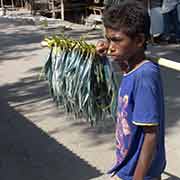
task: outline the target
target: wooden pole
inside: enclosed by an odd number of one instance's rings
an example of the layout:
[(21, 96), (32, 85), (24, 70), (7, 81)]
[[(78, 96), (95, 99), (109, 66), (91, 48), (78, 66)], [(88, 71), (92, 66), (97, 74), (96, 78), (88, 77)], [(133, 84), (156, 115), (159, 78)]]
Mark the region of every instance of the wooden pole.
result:
[(4, 6), (3, 0), (1, 0), (1, 7), (3, 10)]
[(61, 0), (61, 18), (64, 22), (64, 2), (65, 1)]
[(33, 13), (33, 8), (34, 8), (33, 4), (33, 0), (30, 0), (30, 10), (32, 15)]
[(13, 10), (15, 6), (14, 5), (14, 0), (11, 0), (11, 3)]
[(21, 8), (23, 8), (23, 0), (19, 1), (21, 2)]
[(4, 6), (4, 2), (5, 1), (1, 0), (1, 4), (2, 14), (3, 16), (6, 15), (6, 10)]
[(54, 19), (56, 15), (55, 14), (55, 0), (52, 0), (52, 16)]

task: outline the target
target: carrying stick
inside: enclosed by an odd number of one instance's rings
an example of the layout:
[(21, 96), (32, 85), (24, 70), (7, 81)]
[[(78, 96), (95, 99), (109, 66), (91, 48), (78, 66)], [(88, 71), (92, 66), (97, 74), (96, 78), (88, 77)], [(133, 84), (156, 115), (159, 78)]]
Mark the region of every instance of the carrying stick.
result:
[[(165, 58), (153, 56), (151, 55), (147, 55), (147, 59), (148, 59), (159, 64), (161, 66), (172, 69), (178, 71), (180, 71), (180, 63), (178, 62), (173, 61)], [(48, 45), (49, 44), (45, 41), (42, 41), (41, 44), (42, 47), (47, 47)]]

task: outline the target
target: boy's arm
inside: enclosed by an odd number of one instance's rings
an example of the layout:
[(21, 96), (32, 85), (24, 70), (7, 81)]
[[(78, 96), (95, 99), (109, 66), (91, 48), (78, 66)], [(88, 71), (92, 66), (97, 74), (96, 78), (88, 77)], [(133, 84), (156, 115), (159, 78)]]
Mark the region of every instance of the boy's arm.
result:
[(146, 177), (147, 172), (150, 167), (153, 157), (156, 145), (157, 140), (157, 136), (158, 126), (154, 126), (150, 127), (143, 127), (144, 133), (145, 133), (144, 140), (140, 154), (140, 155), (135, 171), (134, 175), (133, 180), (144, 180), (145, 175)]

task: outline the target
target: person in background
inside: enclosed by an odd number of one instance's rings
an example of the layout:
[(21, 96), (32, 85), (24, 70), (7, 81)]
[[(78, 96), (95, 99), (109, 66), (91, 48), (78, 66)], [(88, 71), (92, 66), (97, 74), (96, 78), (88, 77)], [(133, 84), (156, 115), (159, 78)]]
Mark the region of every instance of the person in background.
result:
[(147, 10), (141, 3), (134, 1), (129, 1), (127, 0), (123, 3), (105, 9), (103, 16), (103, 22), (105, 29), (105, 33), (106, 41), (99, 41), (96, 46), (97, 53), (102, 56), (111, 56), (111, 60), (115, 61), (118, 67), (119, 71), (123, 72), (123, 77), (119, 88), (116, 121), (116, 129), (115, 133), (116, 141), (116, 161), (114, 165), (108, 173), (111, 174), (112, 179), (123, 180), (160, 180), (166, 165), (164, 135), (165, 131), (164, 118), (164, 101), (163, 90), (160, 73), (159, 65), (146, 59), (145, 55), (146, 43), (150, 33), (150, 19)]
[(152, 43), (160, 43), (161, 39), (160, 39), (163, 32), (163, 19), (161, 11), (162, 4), (162, 0), (145, 0), (150, 2), (149, 3), (148, 9), (151, 19), (151, 31)]
[(152, 8), (161, 7), (162, 5), (162, 0), (136, 0), (142, 2), (143, 2), (146, 7), (152, 9)]
[(151, 43), (161, 43), (161, 37), (163, 33), (163, 17), (161, 11), (162, 4), (162, 0), (142, 0), (140, 1), (144, 4), (148, 11), (150, 16), (151, 22), (151, 26), (150, 30), (151, 36)]
[(170, 42), (180, 43), (180, 22), (178, 18), (178, 11), (177, 7), (179, 2), (177, 1), (179, 0), (163, 0), (162, 10), (164, 23), (164, 30), (163, 35), (161, 39), (163, 40), (172, 43)]

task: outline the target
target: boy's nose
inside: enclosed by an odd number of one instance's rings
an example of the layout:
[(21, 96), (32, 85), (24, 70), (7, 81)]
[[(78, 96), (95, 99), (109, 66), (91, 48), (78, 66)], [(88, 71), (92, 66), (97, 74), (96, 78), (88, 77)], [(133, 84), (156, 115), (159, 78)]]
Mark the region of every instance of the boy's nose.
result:
[(115, 48), (111, 47), (109, 47), (108, 52), (108, 54), (112, 54), (117, 50)]

